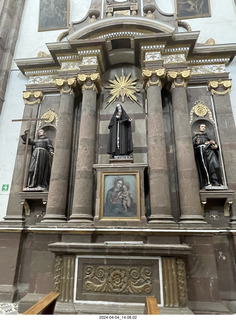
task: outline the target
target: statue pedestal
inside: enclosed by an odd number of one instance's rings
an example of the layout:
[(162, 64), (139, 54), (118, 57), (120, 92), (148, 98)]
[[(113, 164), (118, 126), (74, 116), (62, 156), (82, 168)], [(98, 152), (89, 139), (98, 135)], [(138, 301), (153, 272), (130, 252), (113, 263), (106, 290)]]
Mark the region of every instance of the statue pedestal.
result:
[(27, 190), (27, 192), (21, 192), (19, 193), (21, 200), (21, 204), (23, 205), (24, 209), (25, 217), (25, 221), (26, 225), (34, 225), (42, 220), (46, 212), (46, 206), (48, 198), (48, 191), (41, 191), (35, 192), (37, 191), (31, 191)]
[(98, 226), (104, 225), (105, 226), (117, 225), (122, 226), (146, 226), (147, 223), (145, 213), (145, 203), (144, 180), (144, 172), (147, 167), (147, 164), (143, 164), (121, 163), (118, 159), (118, 162), (115, 162), (109, 165), (100, 164), (95, 164), (93, 167), (97, 173), (96, 205), (95, 211), (94, 224)]
[(112, 164), (128, 163), (133, 163), (133, 157), (131, 156), (125, 156), (119, 155), (121, 156), (115, 156), (109, 159), (109, 163)]

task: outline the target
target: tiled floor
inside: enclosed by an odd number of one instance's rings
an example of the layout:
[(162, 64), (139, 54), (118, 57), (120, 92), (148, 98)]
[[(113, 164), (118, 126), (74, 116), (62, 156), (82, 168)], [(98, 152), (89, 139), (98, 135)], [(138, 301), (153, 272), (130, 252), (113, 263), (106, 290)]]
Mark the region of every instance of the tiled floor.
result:
[(14, 315), (18, 314), (18, 303), (0, 303), (0, 315)]

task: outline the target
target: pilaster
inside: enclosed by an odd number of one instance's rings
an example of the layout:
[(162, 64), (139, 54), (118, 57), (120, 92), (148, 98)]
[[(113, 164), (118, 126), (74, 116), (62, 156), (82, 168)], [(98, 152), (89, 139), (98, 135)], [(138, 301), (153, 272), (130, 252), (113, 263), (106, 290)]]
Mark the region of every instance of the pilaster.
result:
[(71, 158), (71, 151), (73, 123), (74, 99), (74, 93), (73, 89), (76, 85), (76, 78), (71, 78), (67, 79), (56, 79), (57, 86), (60, 90), (61, 96), (59, 114), (59, 123), (55, 143), (55, 153), (53, 161), (52, 168), (49, 190), (46, 214), (41, 222), (58, 221), (65, 221), (66, 219), (67, 202), (68, 192), (68, 187)]
[(101, 86), (100, 73), (94, 73), (92, 74), (78, 74), (78, 81), (81, 85), (83, 94), (82, 103), (81, 120), (78, 147), (78, 154), (77, 158), (75, 179), (74, 192), (72, 215), (71, 216), (69, 222), (91, 223), (93, 219), (92, 210), (93, 188), (93, 165), (95, 161), (96, 128), (96, 98)]
[[(224, 158), (224, 162), (226, 174), (227, 184), (229, 189), (236, 190), (236, 168), (235, 161), (232, 161), (232, 159), (236, 159), (236, 143), (235, 138), (236, 134), (236, 130), (232, 108), (230, 100), (230, 90), (232, 85), (231, 80), (227, 79), (225, 80), (213, 81), (209, 81), (208, 86), (210, 92), (211, 92), (216, 113), (217, 117), (217, 121), (219, 132), (222, 149), (222, 153)], [(236, 196), (234, 191), (233, 196), (231, 222), (231, 226), (236, 227)]]
[(171, 210), (169, 188), (168, 170), (167, 165), (166, 151), (162, 105), (161, 91), (162, 85), (162, 80), (166, 74), (164, 67), (156, 70), (143, 69), (143, 84), (147, 92), (148, 108), (148, 160), (149, 170), (150, 192), (150, 199), (151, 215), (149, 218), (149, 223), (173, 223), (173, 218), (171, 214)]
[(204, 219), (201, 213), (201, 209), (199, 193), (197, 170), (196, 168), (192, 143), (191, 130), (189, 123), (189, 115), (187, 101), (187, 96), (186, 92), (187, 82), (190, 77), (190, 70), (185, 69), (180, 71), (168, 71), (168, 79), (171, 83), (172, 98), (173, 110), (174, 126), (176, 149), (177, 166), (179, 190), (180, 205), (181, 213), (180, 222), (185, 223), (205, 223)]

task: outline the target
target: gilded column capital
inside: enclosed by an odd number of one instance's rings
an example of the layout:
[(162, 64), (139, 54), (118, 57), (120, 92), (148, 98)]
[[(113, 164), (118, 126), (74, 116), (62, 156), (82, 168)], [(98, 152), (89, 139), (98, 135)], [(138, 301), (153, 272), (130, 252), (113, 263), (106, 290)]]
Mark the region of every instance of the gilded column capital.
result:
[(187, 87), (187, 83), (190, 78), (190, 70), (174, 71), (171, 70), (167, 72), (167, 79), (172, 83), (171, 86), (171, 90), (172, 90), (177, 87)]
[(43, 95), (42, 91), (27, 91), (23, 92), (23, 95), (24, 103), (28, 105), (39, 104), (41, 101), (43, 97)]
[(147, 90), (150, 86), (162, 86), (162, 80), (165, 78), (166, 74), (165, 68), (162, 68), (158, 69), (143, 69), (142, 72), (143, 84), (143, 88)]
[(93, 90), (97, 92), (97, 93), (101, 91), (102, 87), (101, 78), (99, 73), (93, 73), (91, 74), (78, 74), (77, 78), (78, 82), (81, 86), (82, 87), (82, 91), (87, 90)]
[(72, 77), (74, 78), (63, 79), (65, 78), (57, 79), (56, 78), (55, 82), (57, 86), (60, 90), (61, 94), (65, 94), (70, 93), (68, 94), (73, 94), (74, 92), (73, 90), (76, 85), (76, 78)]
[(232, 85), (232, 81), (228, 79), (227, 80), (211, 81), (208, 82), (208, 88), (212, 95), (216, 94), (217, 95), (224, 95), (230, 92)]

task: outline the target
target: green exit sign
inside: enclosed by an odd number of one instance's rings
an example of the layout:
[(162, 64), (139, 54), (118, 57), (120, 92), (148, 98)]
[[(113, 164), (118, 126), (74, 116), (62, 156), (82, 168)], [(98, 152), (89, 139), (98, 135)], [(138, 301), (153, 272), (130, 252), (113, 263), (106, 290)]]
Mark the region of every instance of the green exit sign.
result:
[(2, 191), (9, 191), (9, 184), (3, 184), (2, 187)]

